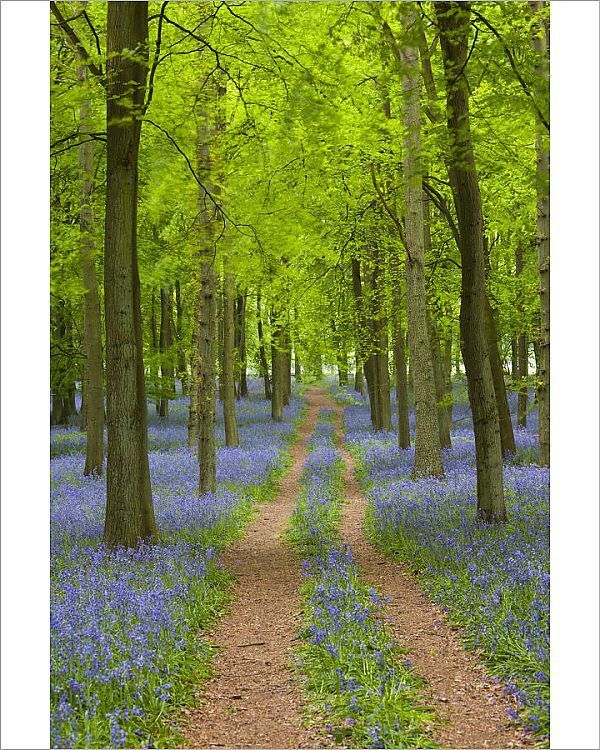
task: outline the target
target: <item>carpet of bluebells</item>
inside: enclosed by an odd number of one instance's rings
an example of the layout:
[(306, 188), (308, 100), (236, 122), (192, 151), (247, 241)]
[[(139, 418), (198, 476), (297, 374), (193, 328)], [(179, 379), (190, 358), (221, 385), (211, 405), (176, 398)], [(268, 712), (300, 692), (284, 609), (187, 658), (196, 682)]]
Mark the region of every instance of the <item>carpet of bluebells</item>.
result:
[[(537, 415), (534, 409), (528, 416), (528, 428), (516, 428), (517, 454), (505, 463), (504, 481), (509, 522), (503, 527), (488, 526), (476, 520), (476, 478), (472, 422), (464, 388), (455, 390), (454, 424), (452, 447), (444, 451), (445, 477), (441, 479), (411, 479), (414, 449), (398, 450), (395, 433), (372, 433), (368, 409), (362, 398), (351, 390), (334, 389), (337, 398), (345, 404), (346, 441), (359, 460), (361, 479), (371, 501), (366, 531), (385, 553), (403, 560), (419, 573), (430, 594), (448, 613), (451, 620), (462, 628), (466, 644), (480, 652), (492, 671), (518, 699), (519, 709), (512, 717), (544, 739), (549, 733), (549, 470), (537, 466)], [(512, 415), (516, 411), (516, 394), (509, 394)], [(414, 414), (410, 425), (414, 431)]]
[(305, 576), (303, 644), (296, 654), (297, 666), (303, 677), (308, 697), (314, 712), (313, 720), (326, 722), (333, 738), (347, 746), (362, 747), (433, 747), (426, 733), (432, 719), (428, 711), (418, 705), (418, 693), (421, 683), (400, 650), (390, 639), (381, 618), (385, 603), (375, 590), (368, 587), (361, 579), (349, 549), (339, 542), (337, 527), (341, 517), (341, 480), (342, 460), (333, 443), (333, 425), (327, 416), (320, 418), (311, 441), (302, 481), (303, 489), (292, 518), (289, 536), (303, 559), (302, 568)]
[[(211, 648), (200, 636), (225, 606), (230, 576), (218, 566), (218, 552), (240, 534), (256, 501), (271, 499), (277, 479), (286, 464), (286, 444), (293, 436), (303, 401), (294, 396), (281, 424), (270, 421), (270, 405), (259, 397), (257, 382), (247, 398), (236, 404), (241, 448), (217, 448), (217, 493), (197, 496), (197, 458), (186, 446), (187, 405), (184, 398), (172, 403), (169, 419), (159, 419), (149, 407), (149, 458), (154, 501), (161, 542), (158, 546), (108, 552), (102, 545), (105, 487), (104, 478), (83, 477), (85, 435), (75, 427), (51, 430), (51, 747), (180, 747), (177, 712), (193, 701), (195, 684), (210, 671)], [(222, 446), (224, 426), (219, 416), (217, 432)]]

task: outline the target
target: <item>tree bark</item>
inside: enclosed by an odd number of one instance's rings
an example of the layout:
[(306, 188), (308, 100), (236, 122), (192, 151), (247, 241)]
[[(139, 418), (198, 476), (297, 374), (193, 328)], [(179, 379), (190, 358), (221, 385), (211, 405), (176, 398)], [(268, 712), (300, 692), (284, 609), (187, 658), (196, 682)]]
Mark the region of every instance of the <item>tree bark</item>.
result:
[(503, 473), (499, 421), (491, 369), (485, 336), (485, 262), (483, 242), (483, 219), (480, 192), (470, 132), (469, 113), (469, 91), (465, 73), (468, 57), (468, 44), (470, 9), (468, 3), (452, 2), (434, 2), (435, 11), (439, 27), (446, 85), (447, 123), (450, 142), (449, 170), (458, 222), (462, 271), (460, 324), (462, 353), (467, 376), (469, 396), (474, 425), (477, 477), (477, 512), (480, 519), (486, 522), (505, 522), (506, 514), (503, 488)]
[(285, 365), (284, 356), (284, 332), (282, 323), (279, 314), (271, 312), (271, 333), (272, 384), (271, 415), (274, 422), (281, 422), (283, 418), (284, 380), (284, 369)]
[(506, 457), (516, 452), (516, 447), (512, 422), (510, 413), (502, 363), (499, 351), (497, 328), (494, 313), (486, 292), (484, 306), (484, 325), (493, 383), (496, 398), (499, 421), (502, 455)]
[(407, 378), (404, 340), (405, 334), (402, 322), (402, 303), (401, 284), (402, 274), (400, 266), (399, 252), (393, 251), (390, 265), (391, 269), (392, 283), (392, 332), (394, 344), (394, 362), (398, 425), (398, 448), (407, 449), (411, 446), (410, 433)]
[[(78, 158), (80, 174), (80, 199), (79, 224), (80, 228), (82, 272), (84, 293), (83, 304), (84, 333), (83, 338), (85, 359), (82, 391), (85, 395), (85, 404), (82, 397), (82, 420), (87, 431), (84, 475), (102, 474), (104, 454), (104, 398), (100, 303), (95, 256), (95, 246), (93, 234), (94, 220), (92, 203), (93, 177), (93, 143), (88, 136), (90, 129), (90, 99), (86, 96), (80, 105), (80, 143), (78, 147)], [(87, 82), (88, 70), (84, 61), (79, 61), (78, 78), (81, 83)]]
[(212, 258), (202, 262), (200, 276), (198, 385), (198, 450), (199, 472), (199, 493), (216, 492), (216, 447), (215, 424), (216, 390), (216, 276)]
[(223, 278), (223, 355), (222, 359), (223, 365), (223, 409), (226, 446), (238, 446), (239, 442), (235, 411), (234, 347), (235, 309), (234, 285), (231, 275), (225, 271)]
[[(540, 315), (539, 368), (537, 392), (539, 435), (539, 463), (543, 466), (549, 465), (550, 461), (550, 205), (549, 194), (550, 172), (550, 157), (548, 132), (538, 116), (536, 123), (536, 137), (537, 171), (536, 177), (538, 265), (540, 284)], [(532, 42), (537, 58), (536, 66), (538, 98), (548, 102), (549, 70), (549, 51), (548, 47), (549, 29), (542, 15), (546, 7), (546, 3), (542, 1), (531, 1), (530, 5), (534, 18)], [(549, 111), (545, 119), (549, 123)]]
[[(106, 343), (108, 447), (107, 456), (107, 496), (104, 541), (108, 546), (136, 547), (141, 541), (150, 542), (158, 539), (151, 492), (147, 440), (147, 410), (144, 372), (137, 246), (138, 157), (141, 126), (140, 114), (143, 105), (147, 70), (148, 6), (147, 1), (108, 3), (107, 32), (107, 174), (104, 272)], [(129, 51), (137, 52), (134, 59)]]
[(289, 331), (289, 324), (284, 324), (282, 338), (283, 348), (284, 346), (281, 364), (282, 368), (283, 405), (284, 406), (288, 406), (290, 401), (291, 391), (291, 351)]
[(450, 427), (446, 402), (446, 386), (442, 366), (442, 359), (439, 334), (436, 322), (430, 314), (428, 321), (430, 338), (431, 354), (437, 405), (438, 426), (441, 448), (447, 448), (451, 447)]
[(214, 266), (216, 232), (221, 216), (219, 207), (212, 202), (218, 199), (220, 192), (215, 156), (219, 137), (223, 130), (222, 96), (226, 93), (213, 76), (209, 84), (203, 88), (206, 95), (198, 106), (197, 116), (197, 172), (203, 175), (203, 186), (199, 185), (199, 204), (201, 216), (198, 261), (200, 269), (199, 299), (197, 305), (197, 398), (196, 402), (199, 474), (199, 493), (216, 492), (216, 437), (215, 432), (217, 353), (217, 282)]
[(175, 297), (177, 317), (176, 329), (177, 353), (177, 375), (181, 383), (182, 395), (187, 395), (187, 370), (183, 337), (183, 319), (184, 311), (181, 296), (180, 282), (176, 279), (175, 286)]
[(453, 426), (453, 403), (452, 380), (452, 339), (451, 335), (444, 339), (443, 360), (443, 371), (446, 397), (448, 420), (449, 429), (452, 430)]
[[(443, 467), (431, 350), (427, 326), (427, 313), (424, 268), (424, 253), (425, 227), (423, 201), (420, 122), (421, 116), (420, 91), (420, 76), (418, 64), (418, 49), (413, 46), (405, 46), (402, 51), (405, 70), (402, 76), (402, 89), (405, 161), (404, 165), (405, 179), (406, 288), (409, 346), (413, 372), (415, 427), (415, 445), (414, 474), (426, 476), (439, 476), (443, 474)], [(407, 4), (404, 10), (404, 24), (409, 34), (417, 22), (416, 8)]]
[(168, 417), (169, 409), (169, 400), (174, 398), (174, 370), (172, 356), (172, 349), (173, 339), (171, 327), (172, 310), (171, 312), (172, 301), (171, 288), (160, 288), (161, 312), (159, 342), (159, 347), (161, 358), (161, 377), (160, 394), (159, 417)]
[(517, 356), (517, 367), (515, 375), (515, 381), (517, 384), (518, 393), (517, 412), (517, 422), (521, 427), (526, 427), (527, 421), (528, 387), (528, 352), (527, 335), (524, 329), (522, 297), (522, 291), (519, 284), (523, 269), (523, 247), (520, 243), (516, 245), (515, 258), (515, 274), (517, 282), (516, 307), (519, 318), (519, 322), (520, 330), (516, 340)]
[(223, 366), (224, 338), (224, 309), (223, 290), (221, 289), (217, 294), (217, 366), (218, 388), (218, 398), (221, 403), (224, 399), (224, 392), (223, 383), (224, 379)]
[(257, 296), (257, 328), (259, 343), (259, 361), (261, 376), (263, 378), (264, 384), (265, 399), (269, 400), (272, 398), (271, 383), (269, 376), (269, 372), (265, 346), (261, 305), (261, 293), (259, 289)]
[(246, 319), (247, 297), (247, 291), (242, 294), (238, 294), (237, 298), (236, 313), (236, 322), (237, 340), (236, 344), (239, 375), (239, 397), (247, 397), (248, 393), (247, 372), (246, 337)]

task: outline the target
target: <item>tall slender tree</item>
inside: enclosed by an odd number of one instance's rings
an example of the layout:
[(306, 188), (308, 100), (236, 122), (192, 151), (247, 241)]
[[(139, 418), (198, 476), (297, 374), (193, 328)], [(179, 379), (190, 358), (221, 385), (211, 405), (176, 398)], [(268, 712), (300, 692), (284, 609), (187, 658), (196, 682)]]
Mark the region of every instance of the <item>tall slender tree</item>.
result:
[(223, 276), (223, 346), (222, 369), (223, 381), (222, 385), (223, 391), (223, 409), (226, 447), (238, 446), (239, 442), (235, 411), (235, 404), (236, 396), (235, 392), (234, 365), (235, 292), (233, 280), (231, 274), (225, 269)]
[(404, 71), (402, 76), (405, 173), (406, 237), (406, 290), (410, 355), (413, 366), (413, 381), (415, 409), (415, 449), (414, 470), (416, 475), (439, 475), (444, 474), (439, 431), (432, 357), (427, 325), (426, 293), (424, 271), (424, 225), (421, 144), (421, 132), (420, 73), (418, 65), (418, 49), (414, 40), (417, 21), (416, 7), (408, 3), (403, 10), (403, 21), (406, 40), (401, 52)]
[(476, 456), (477, 482), (477, 510), (479, 518), (487, 522), (504, 522), (506, 518), (503, 484), (502, 457), (498, 412), (485, 334), (485, 256), (483, 242), (483, 220), (481, 199), (470, 130), (469, 109), (469, 90), (466, 75), (469, 45), (470, 3), (452, 2), (434, 2), (440, 37), (446, 86), (446, 112), (449, 141), (449, 169), (460, 235), (459, 247), (462, 261), (461, 309), (460, 318), (462, 353), (467, 375), (469, 399), (473, 416)]
[(106, 80), (107, 106), (107, 177), (104, 270), (108, 440), (107, 463), (107, 496), (104, 541), (109, 546), (136, 547), (140, 541), (156, 541), (158, 534), (154, 516), (148, 460), (146, 393), (145, 389), (137, 247), (138, 157), (148, 60), (148, 3), (127, 1), (108, 4)]
[[(93, 142), (89, 136), (91, 107), (89, 96), (84, 96), (80, 108), (80, 143), (78, 147), (80, 178), (80, 199), (79, 222), (81, 237), (81, 253), (84, 294), (83, 305), (84, 333), (83, 337), (85, 360), (83, 389), (85, 393), (85, 426), (87, 431), (84, 475), (101, 474), (103, 470), (104, 450), (104, 399), (101, 318), (94, 235), (94, 220), (92, 202), (93, 180)], [(81, 59), (78, 69), (78, 81), (85, 85), (88, 79), (88, 71), (86, 62)]]
[(531, 0), (530, 5), (533, 14), (532, 35), (532, 42), (536, 57), (536, 80), (537, 98), (543, 108), (545, 123), (540, 116), (540, 109), (536, 114), (536, 137), (537, 171), (536, 177), (538, 265), (540, 284), (540, 315), (539, 368), (537, 395), (539, 420), (539, 465), (549, 465), (550, 461), (550, 202), (549, 198), (550, 166), (549, 133), (546, 124), (550, 122), (549, 111), (549, 21), (547, 17), (547, 3), (542, 0)]

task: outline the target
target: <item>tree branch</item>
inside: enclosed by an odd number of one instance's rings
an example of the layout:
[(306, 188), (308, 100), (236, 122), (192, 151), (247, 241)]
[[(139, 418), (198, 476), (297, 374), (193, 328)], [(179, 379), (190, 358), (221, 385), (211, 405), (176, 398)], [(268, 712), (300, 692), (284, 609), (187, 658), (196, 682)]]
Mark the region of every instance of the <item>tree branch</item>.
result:
[(80, 55), (85, 61), (91, 73), (101, 79), (103, 76), (102, 68), (97, 66), (92, 62), (86, 49), (75, 32), (64, 18), (53, 0), (50, 4), (51, 10), (57, 21), (71, 43)]

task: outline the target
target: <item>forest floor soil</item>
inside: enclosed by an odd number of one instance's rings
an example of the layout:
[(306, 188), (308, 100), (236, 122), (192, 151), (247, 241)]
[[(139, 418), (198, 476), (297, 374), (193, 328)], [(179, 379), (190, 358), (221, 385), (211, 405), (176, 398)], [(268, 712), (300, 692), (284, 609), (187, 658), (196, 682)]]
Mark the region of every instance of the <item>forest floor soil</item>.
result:
[(399, 646), (407, 650), (406, 657), (411, 661), (416, 672), (426, 680), (427, 686), (423, 692), (423, 702), (434, 709), (440, 723), (435, 726), (433, 739), (442, 748), (467, 749), (532, 747), (536, 742), (509, 719), (508, 710), (516, 708), (515, 700), (505, 694), (504, 685), (493, 678), (474, 653), (466, 650), (462, 645), (459, 633), (449, 624), (446, 614), (428, 598), (416, 577), (401, 564), (384, 557), (364, 536), (364, 520), (367, 501), (356, 477), (355, 459), (344, 445), (343, 407), (329, 397), (329, 407), (334, 409), (334, 427), (339, 449), (343, 455), (345, 504), (340, 532), (344, 541), (351, 549), (355, 560), (365, 581), (390, 600), (386, 610), (391, 635)]
[(257, 515), (245, 533), (221, 558), (225, 567), (236, 575), (230, 611), (220, 619), (209, 640), (220, 649), (215, 661), (216, 676), (205, 684), (198, 707), (189, 714), (185, 735), (187, 748), (314, 748), (331, 746), (329, 739), (316, 728), (309, 729), (304, 724), (302, 688), (294, 673), (292, 653), (297, 644), (300, 613), (299, 588), (303, 582), (291, 546), (285, 541), (284, 533), (301, 489), (299, 481), (307, 454), (307, 443), (315, 427), (320, 408), (326, 401), (324, 396), (309, 393), (308, 410), (300, 427), (298, 438), (290, 449), (291, 466), (281, 480), (275, 500), (259, 506)]

